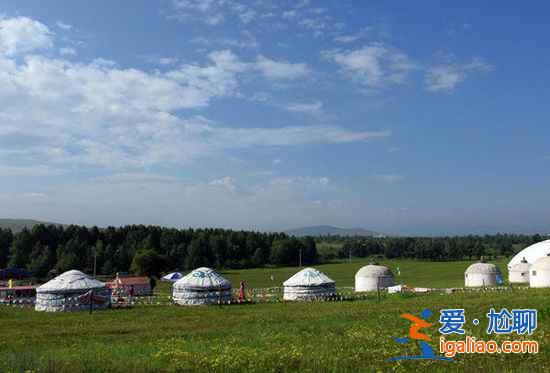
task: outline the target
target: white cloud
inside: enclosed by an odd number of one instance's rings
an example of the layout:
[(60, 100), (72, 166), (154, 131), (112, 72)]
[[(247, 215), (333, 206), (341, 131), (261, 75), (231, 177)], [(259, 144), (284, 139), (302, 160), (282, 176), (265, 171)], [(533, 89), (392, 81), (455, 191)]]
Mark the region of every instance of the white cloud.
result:
[(310, 68), (304, 63), (292, 63), (285, 61), (275, 61), (261, 55), (258, 56), (255, 68), (268, 78), (273, 79), (277, 79), (290, 80), (304, 77), (310, 74), (311, 72)]
[(247, 9), (240, 13), (239, 12), (239, 17), (244, 24), (248, 24), (249, 23), (255, 19), (257, 15), (255, 11), (251, 9)]
[(356, 35), (342, 35), (334, 37), (333, 41), (340, 43), (351, 43), (360, 39), (361, 39), (361, 35)]
[[(97, 59), (89, 63), (79, 63), (35, 54), (31, 47), (31, 53), (19, 58), (0, 55), (0, 144), (9, 144), (0, 148), (0, 163), (9, 164), (9, 168), (0, 168), (0, 175), (48, 175), (87, 166), (97, 167), (120, 173), (145, 169), (157, 165), (167, 167), (185, 164), (201, 158), (223, 154), (226, 150), (262, 146), (295, 146), (300, 144), (358, 142), (389, 136), (386, 131), (355, 131), (336, 126), (289, 126), (274, 128), (240, 128), (222, 123), (211, 122), (200, 116), (192, 116), (184, 110), (205, 107), (215, 98), (239, 95), (239, 76), (245, 72), (274, 66), (274, 71), (266, 72), (270, 78), (285, 78), (301, 76), (309, 71), (305, 65), (275, 62), (262, 57), (259, 62), (244, 63), (229, 50), (211, 52), (204, 64), (183, 64), (164, 72), (122, 68), (112, 61)], [(28, 168), (28, 164), (43, 165)]]
[(8, 166), (0, 165), (0, 176), (5, 177), (43, 177), (55, 175), (58, 175), (62, 173), (60, 170), (55, 170), (48, 166), (41, 165), (25, 166)]
[(63, 55), (73, 56), (77, 54), (76, 50), (74, 48), (66, 47), (62, 47), (64, 48), (60, 48), (59, 51), (60, 54)]
[(462, 65), (454, 63), (446, 63), (435, 65), (427, 69), (425, 76), (425, 83), (428, 90), (433, 92), (442, 91), (452, 91), (456, 86), (464, 81), (468, 75), (478, 72), (487, 72), (492, 70), (492, 66), (484, 62), (483, 60), (474, 58), (471, 62)]
[(351, 79), (365, 86), (370, 89), (376, 89), (385, 88), (389, 86), (403, 83), (411, 71), (415, 69), (416, 65), (412, 62), (406, 54), (394, 48), (389, 47), (381, 43), (372, 43), (367, 46), (359, 49), (326, 51), (322, 53), (324, 57), (335, 62), (340, 66), (343, 73)]
[(73, 27), (72, 25), (65, 23), (61, 21), (57, 21), (59, 22), (56, 22), (57, 27), (63, 30), (65, 30), (67, 31), (72, 29)]
[(215, 186), (219, 186), (233, 192), (236, 190), (235, 179), (229, 176), (225, 176), (225, 177), (211, 181), (209, 184)]
[[(186, 182), (176, 179), (165, 182), (165, 176), (139, 173), (118, 175), (92, 179), (29, 191), (39, 193), (44, 196), (31, 198), (27, 193), (0, 194), (1, 205), (8, 211), (15, 211), (22, 216), (36, 216), (37, 208), (43, 216), (51, 220), (69, 223), (112, 225), (132, 224), (136, 223), (187, 226), (214, 226), (253, 229), (272, 229), (276, 227), (284, 228), (295, 225), (305, 225), (311, 217), (331, 215), (339, 210), (330, 207), (330, 200), (321, 206), (313, 203), (319, 199), (318, 191), (332, 190), (330, 185), (323, 185), (323, 177), (307, 177), (267, 178), (252, 186), (247, 182), (225, 177), (213, 182), (203, 181)], [(86, 217), (82, 216), (82, 211), (87, 211)], [(116, 200), (116, 208), (112, 207)]]
[(296, 10), (287, 10), (289, 11), (284, 11), (282, 14), (282, 18), (285, 19), (291, 19), (297, 16), (297, 14)]
[(191, 41), (194, 43), (203, 45), (207, 46), (216, 45), (222, 45), (228, 47), (244, 49), (247, 48), (255, 49), (259, 47), (259, 44), (256, 38), (251, 32), (247, 31), (241, 31), (241, 38), (221, 38), (217, 39), (200, 37), (193, 38)]
[(35, 20), (25, 17), (17, 17), (13, 18), (0, 18), (0, 54), (4, 53), (8, 56), (12, 56), (18, 54), (22, 54), (34, 51), (53, 47), (53, 34), (46, 25)]
[(371, 175), (371, 179), (379, 182), (392, 183), (397, 183), (403, 181), (405, 177), (403, 175), (397, 174), (376, 174), (372, 176)]
[(160, 57), (162, 58), (158, 58), (157, 62), (161, 65), (165, 65), (164, 66), (176, 64), (178, 61), (178, 59), (177, 58), (167, 57)]
[(323, 103), (318, 100), (310, 103), (293, 103), (286, 106), (286, 110), (294, 112), (304, 113), (312, 115), (317, 115), (321, 113), (323, 108)]
[(232, 0), (173, 0), (173, 13), (167, 17), (182, 21), (200, 21), (212, 26), (220, 25), (229, 17), (238, 17), (241, 23), (246, 25), (256, 19), (257, 15), (257, 11), (251, 6), (247, 4)]

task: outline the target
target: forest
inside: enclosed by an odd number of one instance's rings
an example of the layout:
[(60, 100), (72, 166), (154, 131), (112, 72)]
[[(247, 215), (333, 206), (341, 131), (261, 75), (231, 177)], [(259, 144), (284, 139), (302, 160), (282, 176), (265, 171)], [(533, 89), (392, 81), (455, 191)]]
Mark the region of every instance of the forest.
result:
[[(282, 233), (266, 233), (217, 229), (179, 229), (137, 225), (133, 226), (100, 228), (99, 227), (38, 225), (14, 234), (10, 229), (0, 229), (0, 268), (18, 268), (28, 270), (34, 277), (45, 278), (70, 269), (79, 269), (86, 272), (109, 275), (118, 272), (128, 272), (158, 277), (161, 273), (172, 270), (182, 270), (205, 266), (217, 268), (243, 268), (267, 266), (284, 266), (309, 265), (341, 258), (358, 257), (410, 258), (435, 261), (492, 258), (511, 255), (528, 245), (543, 240), (544, 236), (503, 234), (480, 236), (446, 237), (394, 237), (366, 238), (354, 237), (346, 238), (333, 236), (296, 238)], [(334, 249), (328, 252), (318, 253), (317, 244), (322, 242), (335, 244)]]

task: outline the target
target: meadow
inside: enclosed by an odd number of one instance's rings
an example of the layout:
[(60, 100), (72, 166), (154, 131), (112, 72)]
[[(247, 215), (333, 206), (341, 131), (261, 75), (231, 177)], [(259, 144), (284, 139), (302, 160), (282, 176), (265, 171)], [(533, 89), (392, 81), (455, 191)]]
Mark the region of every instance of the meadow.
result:
[[(449, 294), (435, 293), (428, 295), (384, 295), (379, 301), (374, 294), (363, 300), (335, 302), (293, 303), (272, 303), (189, 308), (170, 306), (138, 306), (134, 308), (75, 314), (41, 314), (28, 309), (6, 307), (0, 308), (0, 371), (72, 372), (237, 371), (382, 371), (548, 371), (550, 367), (549, 351), (550, 333), (550, 289), (512, 289)], [(431, 308), (435, 314), (430, 320), (438, 325), (436, 316), (441, 308), (465, 308), (467, 322), (465, 328), (468, 335), (483, 339), (502, 340), (518, 336), (489, 336), (484, 333), (487, 326), (485, 314), (492, 308), (535, 308), (539, 309), (538, 328), (530, 338), (540, 341), (539, 354), (507, 355), (458, 355), (453, 362), (429, 361), (386, 362), (392, 356), (419, 354), (419, 348), (416, 344), (398, 345), (392, 338), (407, 336), (409, 322), (398, 317), (403, 313), (408, 312), (418, 315), (425, 308)], [(388, 263), (394, 270), (399, 266), (401, 273), (397, 280), (415, 286), (448, 287), (461, 286), (467, 262), (433, 263), (409, 261), (392, 261)], [(243, 278), (252, 287), (270, 286), (272, 274), (278, 283), (295, 272), (296, 268), (258, 269), (224, 272), (234, 283)], [(353, 261), (317, 266), (343, 286), (352, 286), (353, 273), (365, 262)], [(436, 351), (439, 334), (435, 325), (426, 333), (433, 337), (432, 345)], [(474, 317), (483, 321), (476, 327), (472, 323)]]

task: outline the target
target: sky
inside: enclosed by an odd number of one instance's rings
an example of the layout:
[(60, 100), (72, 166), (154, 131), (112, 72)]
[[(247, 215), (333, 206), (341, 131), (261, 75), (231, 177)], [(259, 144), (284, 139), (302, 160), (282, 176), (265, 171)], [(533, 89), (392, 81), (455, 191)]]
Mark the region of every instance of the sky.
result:
[(550, 84), (548, 2), (486, 4), (476, 1), (444, 2), (212, 0), (112, 1), (75, 2), (3, 1), (0, 5), (0, 217), (23, 218), (97, 226), (147, 224), (181, 227), (217, 227), (271, 231), (321, 224), (369, 229), (390, 234), (425, 235), (512, 232), (550, 232)]

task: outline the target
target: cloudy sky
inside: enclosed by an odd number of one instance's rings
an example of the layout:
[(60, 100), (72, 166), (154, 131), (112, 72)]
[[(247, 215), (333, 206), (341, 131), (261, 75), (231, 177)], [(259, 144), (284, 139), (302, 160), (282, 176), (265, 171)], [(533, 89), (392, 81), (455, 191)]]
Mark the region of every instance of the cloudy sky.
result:
[(434, 1), (389, 3), (385, 1), (148, 0), (75, 2), (37, 1), (3, 1), (0, 5), (0, 216), (103, 226), (141, 223), (185, 227), (211, 226), (265, 230), (277, 230), (309, 225), (359, 226), (388, 233), (417, 234), (550, 231), (550, 54), (548, 50), (548, 4), (533, 2), (523, 7), (484, 5), (476, 1), (453, 3)]

